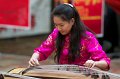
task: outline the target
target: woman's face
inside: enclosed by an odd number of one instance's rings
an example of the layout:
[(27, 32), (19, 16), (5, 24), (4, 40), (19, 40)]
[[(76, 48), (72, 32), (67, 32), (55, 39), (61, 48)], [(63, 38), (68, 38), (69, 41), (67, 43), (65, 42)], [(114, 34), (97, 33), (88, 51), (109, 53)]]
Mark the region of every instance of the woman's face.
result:
[(72, 27), (74, 23), (74, 19), (71, 19), (70, 22), (62, 20), (60, 17), (56, 16), (54, 16), (53, 19), (55, 26), (62, 35), (66, 35), (70, 33), (68, 32), (70, 32)]

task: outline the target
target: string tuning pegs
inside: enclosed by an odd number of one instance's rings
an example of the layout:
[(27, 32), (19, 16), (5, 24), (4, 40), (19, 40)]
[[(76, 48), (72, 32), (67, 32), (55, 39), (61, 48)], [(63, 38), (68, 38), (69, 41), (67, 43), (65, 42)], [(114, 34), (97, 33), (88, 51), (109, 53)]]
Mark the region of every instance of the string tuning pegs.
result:
[(109, 79), (111, 78), (107, 75), (103, 74), (102, 77), (102, 79)]

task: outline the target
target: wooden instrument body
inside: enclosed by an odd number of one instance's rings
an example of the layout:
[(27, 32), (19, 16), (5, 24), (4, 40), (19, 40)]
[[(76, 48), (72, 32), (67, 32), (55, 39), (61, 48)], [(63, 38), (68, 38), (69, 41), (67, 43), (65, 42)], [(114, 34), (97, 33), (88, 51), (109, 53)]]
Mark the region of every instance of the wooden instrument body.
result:
[[(108, 73), (103, 71), (95, 70), (93, 68), (93, 70), (83, 67), (79, 67), (75, 65), (43, 65), (41, 66), (36, 67), (24, 68), (16, 68), (9, 71), (8, 73), (13, 74), (17, 74), (21, 76), (21, 77), (23, 76), (32, 77), (40, 79), (120, 79), (120, 75), (112, 74), (113, 73)], [(4, 79), (29, 79), (27, 78), (16, 78), (8, 76), (5, 76)]]
[[(79, 73), (70, 72), (68, 71), (55, 70), (51, 70), (37, 69), (33, 69), (35, 70), (30, 70), (26, 73), (22, 74), (25, 76), (30, 76), (39, 78), (44, 79), (91, 79), (91, 78), (86, 76)], [(21, 72), (27, 69), (25, 68), (16, 68), (14, 69), (13, 69), (8, 73), (19, 74), (22, 76)], [(13, 78), (7, 77), (4, 78), (7, 79), (11, 79)], [(13, 79), (17, 79), (19, 78), (15, 78)]]

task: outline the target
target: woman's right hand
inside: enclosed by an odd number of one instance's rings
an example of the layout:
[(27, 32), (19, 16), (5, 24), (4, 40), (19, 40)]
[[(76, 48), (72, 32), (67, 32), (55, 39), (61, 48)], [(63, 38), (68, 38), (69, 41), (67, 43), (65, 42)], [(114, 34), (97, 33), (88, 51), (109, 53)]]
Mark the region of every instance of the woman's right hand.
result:
[(37, 53), (33, 53), (33, 54), (29, 61), (29, 65), (32, 66), (38, 66), (39, 64), (39, 60), (38, 62), (39, 56), (39, 54)]

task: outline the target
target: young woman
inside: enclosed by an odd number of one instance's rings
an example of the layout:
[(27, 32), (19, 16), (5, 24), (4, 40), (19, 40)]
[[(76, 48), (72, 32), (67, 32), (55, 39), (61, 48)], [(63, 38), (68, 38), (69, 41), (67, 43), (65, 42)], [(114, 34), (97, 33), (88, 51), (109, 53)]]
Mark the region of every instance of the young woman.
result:
[(53, 21), (55, 25), (55, 29), (53, 31), (48, 37), (39, 47), (34, 49), (34, 52), (30, 60), (29, 59), (29, 64), (30, 66), (34, 66), (39, 65), (39, 61), (41, 61), (47, 59), (54, 50), (56, 53), (56, 54), (54, 58), (57, 63), (60, 64), (71, 64), (80, 65), (88, 67), (95, 67), (99, 68), (103, 70), (109, 70), (110, 66), (110, 58), (108, 58), (104, 51), (103, 51), (101, 46), (94, 35), (93, 33), (88, 30), (87, 29), (80, 19), (79, 15), (77, 11), (73, 5), (69, 4), (62, 4), (58, 6), (53, 10), (52, 15)]

